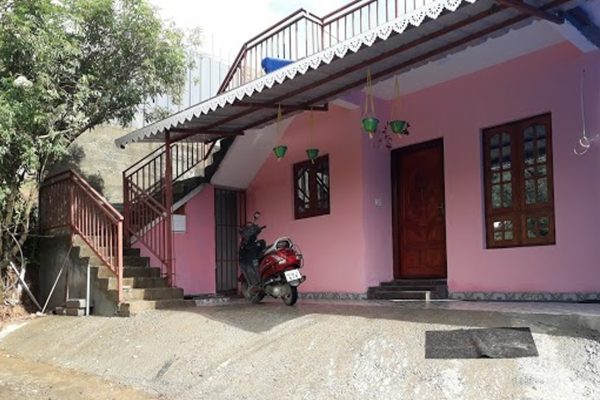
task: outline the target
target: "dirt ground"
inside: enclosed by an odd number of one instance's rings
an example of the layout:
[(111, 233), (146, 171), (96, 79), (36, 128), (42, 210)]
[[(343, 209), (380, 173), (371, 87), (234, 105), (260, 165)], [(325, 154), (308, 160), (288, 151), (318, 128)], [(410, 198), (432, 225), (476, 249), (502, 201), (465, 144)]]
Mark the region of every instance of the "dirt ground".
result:
[[(118, 399), (138, 399), (141, 391), (151, 396), (173, 399), (428, 399), (510, 399), (571, 400), (600, 398), (600, 336), (598, 332), (579, 328), (569, 316), (533, 314), (499, 313), (494, 311), (452, 310), (405, 305), (302, 304), (292, 308), (275, 303), (256, 306), (241, 304), (174, 311), (152, 311), (130, 318), (93, 318), (48, 317), (35, 320), (0, 339), (0, 351), (21, 358), (15, 363), (42, 363), (39, 368), (58, 368), (57, 375), (40, 372), (40, 376), (49, 376), (48, 380), (40, 380), (40, 390), (49, 387), (61, 389), (80, 380), (94, 380), (107, 389), (119, 391)], [(428, 360), (424, 358), (425, 331), (494, 326), (526, 326), (531, 327), (540, 357), (518, 359)], [(14, 386), (14, 374), (1, 372), (0, 390)], [(12, 357), (0, 362), (0, 372), (9, 363), (15, 362)], [(34, 376), (22, 378), (26, 383), (37, 381)], [(74, 379), (60, 381), (64, 373)], [(27, 366), (27, 376), (37, 372)], [(139, 391), (130, 392), (121, 384)], [(70, 370), (78, 370), (78, 375), (71, 375)]]
[(156, 399), (161, 397), (155, 397), (143, 392), (133, 390), (107, 380), (103, 380), (96, 376), (45, 364), (37, 362), (32, 362), (16, 358), (0, 352), (0, 400), (13, 400), (17, 399), (38, 400), (78, 400), (82, 399), (97, 400), (115, 400), (119, 399), (138, 400)]

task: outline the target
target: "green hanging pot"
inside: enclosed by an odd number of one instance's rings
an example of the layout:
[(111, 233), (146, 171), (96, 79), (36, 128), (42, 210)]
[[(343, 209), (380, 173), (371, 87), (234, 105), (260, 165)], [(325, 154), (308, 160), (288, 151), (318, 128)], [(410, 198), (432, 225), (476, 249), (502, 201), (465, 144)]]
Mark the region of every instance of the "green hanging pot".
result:
[(362, 125), (364, 130), (371, 135), (372, 134), (376, 132), (379, 121), (377, 118), (371, 117), (367, 117), (363, 119), (362, 120)]
[(389, 122), (389, 125), (393, 133), (398, 134), (407, 134), (407, 131), (410, 126), (410, 125), (407, 121), (401, 120), (393, 120)]
[(282, 159), (285, 155), (287, 151), (288, 147), (284, 145), (280, 145), (273, 148), (273, 151), (278, 161)]
[(311, 148), (306, 150), (307, 155), (309, 160), (314, 161), (319, 155), (319, 149), (315, 148)]

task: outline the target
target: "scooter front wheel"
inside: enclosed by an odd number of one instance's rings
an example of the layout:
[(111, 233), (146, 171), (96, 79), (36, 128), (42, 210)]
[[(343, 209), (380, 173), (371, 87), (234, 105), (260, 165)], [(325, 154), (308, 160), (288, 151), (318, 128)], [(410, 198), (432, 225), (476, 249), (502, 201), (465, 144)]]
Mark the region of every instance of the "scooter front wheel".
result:
[(288, 284), (287, 284), (290, 290), (288, 295), (284, 296), (282, 296), (283, 303), (289, 306), (292, 306), (297, 302), (298, 298), (298, 290), (296, 286), (292, 286)]
[(264, 298), (265, 297), (265, 293), (261, 291), (256, 293), (251, 293), (247, 282), (244, 280), (241, 285), (241, 287), (242, 295), (251, 302), (251, 303), (256, 304), (260, 303)]

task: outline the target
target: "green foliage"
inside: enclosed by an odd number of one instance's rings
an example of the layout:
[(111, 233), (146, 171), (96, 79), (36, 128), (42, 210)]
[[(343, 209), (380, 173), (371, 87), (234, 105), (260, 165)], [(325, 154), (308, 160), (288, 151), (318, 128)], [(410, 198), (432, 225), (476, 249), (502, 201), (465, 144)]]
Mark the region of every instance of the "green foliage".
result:
[[(180, 97), (184, 81), (186, 61), (182, 34), (159, 19), (147, 0), (0, 0), (0, 211), (0, 231), (10, 230), (21, 238), (26, 237), (34, 196), (27, 195), (32, 183), (42, 181), (46, 167), (65, 154), (70, 143), (85, 131), (103, 123), (115, 120), (127, 125), (132, 119), (138, 106), (148, 98), (163, 94)], [(0, 235), (0, 266), (4, 265), (12, 258), (13, 250), (3, 231)]]

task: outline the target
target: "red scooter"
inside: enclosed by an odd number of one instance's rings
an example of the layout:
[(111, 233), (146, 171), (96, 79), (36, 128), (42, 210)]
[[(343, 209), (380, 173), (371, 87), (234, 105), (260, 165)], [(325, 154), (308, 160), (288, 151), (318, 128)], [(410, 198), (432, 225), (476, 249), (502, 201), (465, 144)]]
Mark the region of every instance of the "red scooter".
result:
[(240, 268), (242, 272), (239, 278), (242, 294), (253, 303), (258, 303), (263, 300), (266, 295), (276, 298), (281, 298), (285, 304), (291, 306), (295, 304), (298, 298), (298, 286), (307, 278), (301, 274), (300, 270), (303, 266), (303, 257), (298, 248), (293, 243), (290, 238), (284, 237), (278, 239), (268, 247), (263, 239), (258, 240), (258, 236), (267, 226), (258, 226), (256, 222), (260, 216), (260, 212), (255, 212), (253, 222), (249, 222), (240, 230), (241, 240), (239, 251)]

